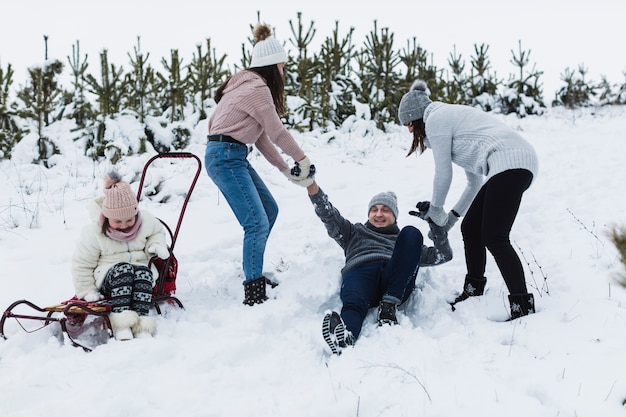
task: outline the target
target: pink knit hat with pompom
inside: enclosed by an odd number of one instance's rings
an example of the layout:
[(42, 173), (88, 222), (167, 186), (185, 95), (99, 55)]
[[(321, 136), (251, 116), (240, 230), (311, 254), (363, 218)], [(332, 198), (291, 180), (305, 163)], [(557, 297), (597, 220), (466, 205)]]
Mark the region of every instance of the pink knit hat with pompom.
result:
[(107, 219), (122, 220), (126, 220), (134, 217), (137, 213), (138, 202), (135, 193), (131, 190), (130, 185), (126, 182), (121, 180), (121, 176), (117, 172), (113, 171), (104, 177), (105, 186), (104, 191), (105, 198), (102, 204), (102, 213)]

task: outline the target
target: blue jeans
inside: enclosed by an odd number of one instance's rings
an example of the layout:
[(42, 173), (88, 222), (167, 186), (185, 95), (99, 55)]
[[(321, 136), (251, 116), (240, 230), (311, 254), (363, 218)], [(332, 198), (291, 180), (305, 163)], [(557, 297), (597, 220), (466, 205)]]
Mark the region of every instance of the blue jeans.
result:
[(269, 235), (278, 215), (278, 205), (268, 189), (246, 158), (249, 149), (245, 145), (225, 142), (208, 142), (205, 155), (205, 167), (208, 174), (224, 196), (244, 231), (243, 250), (243, 267), (245, 278), (244, 283), (262, 277), (264, 254)]
[(406, 226), (399, 232), (392, 256), (388, 261), (377, 261), (360, 265), (346, 272), (343, 277), (340, 296), (342, 303), (341, 317), (346, 327), (356, 339), (360, 334), (363, 322), (370, 308), (376, 307), (385, 296), (390, 297), (403, 303), (407, 300), (413, 291), (422, 253), (423, 237), (420, 231), (412, 226)]

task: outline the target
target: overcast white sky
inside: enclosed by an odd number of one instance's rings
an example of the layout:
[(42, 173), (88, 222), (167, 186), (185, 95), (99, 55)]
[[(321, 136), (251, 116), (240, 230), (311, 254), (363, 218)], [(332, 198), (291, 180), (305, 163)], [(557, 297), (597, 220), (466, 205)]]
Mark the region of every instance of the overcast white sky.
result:
[(163, 1), (96, 0), (87, 2), (76, 0), (30, 0), (3, 4), (0, 25), (0, 65), (4, 70), (9, 62), (14, 67), (16, 80), (23, 81), (28, 65), (39, 64), (44, 60), (43, 34), (48, 35), (48, 57), (61, 59), (65, 63), (76, 41), (80, 41), (82, 52), (90, 56), (90, 73), (99, 71), (98, 55), (102, 49), (108, 49), (110, 62), (128, 68), (128, 57), (141, 35), (142, 51), (150, 53), (150, 63), (161, 70), (160, 58), (169, 57), (169, 49), (178, 49), (185, 62), (189, 62), (197, 45), (210, 38), (218, 55), (229, 54), (228, 63), (239, 62), (242, 45), (250, 34), (249, 25), (256, 22), (258, 10), (262, 19), (276, 28), (276, 37), (285, 42), (291, 35), (289, 20), (296, 21), (298, 11), (302, 12), (304, 23), (314, 21), (317, 32), (314, 42), (319, 43), (332, 34), (336, 20), (341, 32), (344, 37), (350, 27), (355, 27), (354, 43), (360, 47), (377, 19), (379, 29), (386, 26), (395, 36), (395, 45), (398, 50), (415, 36), (421, 46), (430, 52), (436, 65), (447, 68), (447, 60), (454, 47), (466, 59), (466, 70), (475, 44), (488, 44), (492, 66), (502, 79), (517, 70), (510, 62), (512, 49), (517, 51), (519, 39), (524, 50), (531, 50), (530, 62), (543, 72), (544, 94), (549, 100), (561, 85), (560, 75), (567, 66), (575, 70), (582, 62), (589, 70), (588, 79), (599, 81), (601, 75), (606, 75), (611, 83), (623, 83), (626, 69), (626, 55), (623, 51), (623, 14), (617, 0), (598, 0), (591, 2), (556, 0), (531, 0), (519, 1), (497, 0), (456, 0), (423, 2), (402, 0), (365, 0), (356, 3), (326, 0), (277, 2), (243, 0), (227, 2), (200, 2), (189, 0)]

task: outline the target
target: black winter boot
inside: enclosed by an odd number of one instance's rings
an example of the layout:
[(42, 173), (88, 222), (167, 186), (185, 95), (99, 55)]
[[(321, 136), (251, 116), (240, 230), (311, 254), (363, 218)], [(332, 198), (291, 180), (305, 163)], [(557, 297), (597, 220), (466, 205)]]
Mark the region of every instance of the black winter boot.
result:
[(508, 321), (516, 319), (526, 315), (535, 313), (535, 309), (534, 296), (530, 293), (525, 294), (513, 294), (508, 296), (510, 304), (511, 316)]
[(262, 277), (248, 282), (244, 283), (244, 289), (245, 297), (243, 303), (247, 305), (252, 306), (255, 304), (261, 304), (269, 298), (266, 295), (266, 287), (267, 281), (265, 277)]
[(386, 324), (393, 325), (399, 324), (396, 315), (396, 304), (392, 302), (384, 300), (380, 302), (378, 309), (378, 316), (377, 320), (380, 327)]
[(332, 354), (340, 355), (343, 348), (354, 345), (355, 341), (354, 337), (350, 331), (345, 328), (345, 325), (339, 313), (332, 311), (325, 314), (322, 324), (322, 335), (331, 350)]
[(486, 277), (481, 277), (479, 278), (466, 275), (464, 283), (462, 292), (454, 301), (450, 303), (453, 311), (455, 310), (454, 305), (465, 300), (470, 297), (483, 295), (486, 282)]

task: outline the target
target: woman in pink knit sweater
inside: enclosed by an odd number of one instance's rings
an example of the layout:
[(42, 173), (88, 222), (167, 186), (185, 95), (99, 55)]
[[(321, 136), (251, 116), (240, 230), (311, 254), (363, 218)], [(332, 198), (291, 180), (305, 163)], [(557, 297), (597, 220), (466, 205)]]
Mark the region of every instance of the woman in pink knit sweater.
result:
[[(283, 70), (288, 57), (285, 51), (266, 24), (258, 24), (254, 30), (255, 43), (252, 53), (250, 68), (236, 73), (217, 89), (215, 96), (216, 107), (209, 120), (208, 127), (209, 132), (205, 158), (205, 166), (208, 174), (225, 197), (244, 231), (243, 249), (244, 293), (244, 304), (251, 305), (263, 303), (267, 299), (266, 290), (267, 278), (263, 276), (263, 259), (267, 241), (278, 214), (278, 205), (267, 187), (247, 159), (248, 145), (255, 145), (261, 154), (291, 181), (304, 187), (311, 184), (314, 171), (310, 161), (280, 120), (280, 115), (285, 114)], [(277, 147), (296, 162), (291, 169), (280, 154)]]

